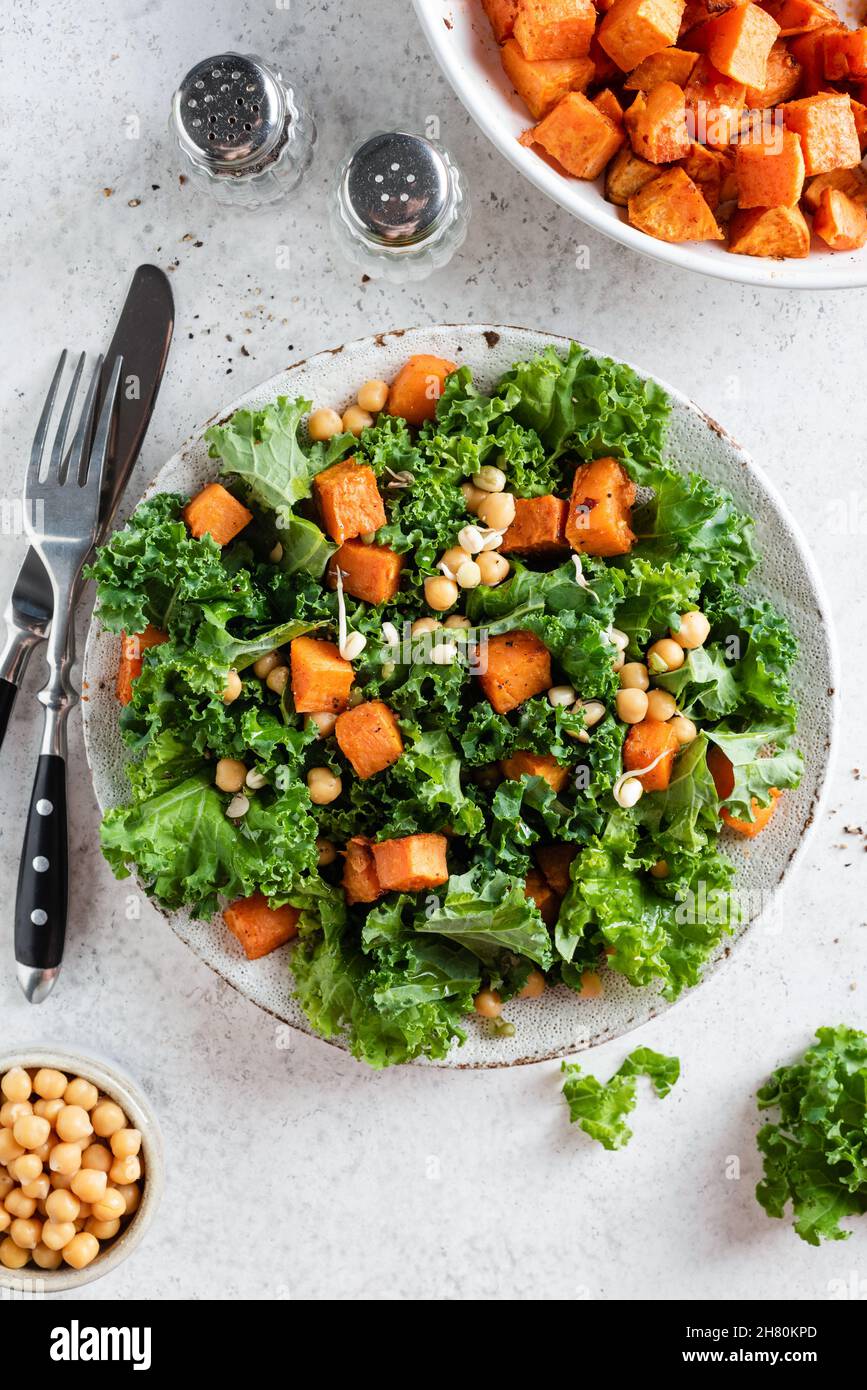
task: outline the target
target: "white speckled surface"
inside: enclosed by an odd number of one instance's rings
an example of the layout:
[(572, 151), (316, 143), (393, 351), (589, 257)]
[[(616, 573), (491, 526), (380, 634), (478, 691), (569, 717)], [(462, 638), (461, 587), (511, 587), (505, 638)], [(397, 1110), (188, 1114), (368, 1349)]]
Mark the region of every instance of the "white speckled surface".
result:
[[(844, 700), (840, 756), (826, 816), (787, 894), (782, 932), (757, 931), (725, 972), (634, 1039), (682, 1056), (685, 1077), (667, 1101), (641, 1100), (629, 1149), (608, 1155), (566, 1123), (555, 1063), (477, 1074), (411, 1069), (373, 1076), (335, 1050), (286, 1031), (217, 980), (171, 933), (156, 913), (112, 880), (95, 847), (97, 816), (74, 720), (72, 921), (62, 984), (38, 1012), (23, 1003), (12, 975), (9, 905), (0, 946), (0, 1047), (54, 1041), (110, 1053), (143, 1082), (161, 1117), (167, 1152), (167, 1193), (149, 1240), (121, 1270), (76, 1297), (438, 1298), (829, 1297), (829, 1281), (864, 1271), (863, 1237), (815, 1251), (756, 1207), (753, 1091), (776, 1063), (805, 1045), (813, 1025), (846, 1020), (866, 1027), (864, 856), (867, 809), (854, 769), (866, 751), (856, 703), (865, 678), (863, 556), (867, 522), (863, 332), (867, 291), (820, 295), (749, 290), (681, 274), (599, 239), (528, 189), (483, 140), (434, 67), (411, 17), (397, 0), (342, 6), (296, 0), (288, 10), (236, 0), (99, 4), (85, 0), (73, 9), (17, 0), (0, 20), (6, 62), (8, 195), (3, 207), (2, 496), (14, 495), (56, 346), (97, 348), (106, 338), (129, 270), (142, 259), (171, 266), (178, 313), (175, 349), (137, 477), (142, 485), (215, 408), (301, 356), (377, 328), (447, 320), (514, 321), (587, 338), (677, 384), (729, 429), (769, 472), (813, 542), (843, 638)], [(320, 119), (321, 139), (312, 173), (289, 205), (253, 219), (221, 211), (179, 181), (164, 124), (172, 83), (196, 57), (231, 46), (290, 56)], [(333, 255), (322, 217), (329, 170), (353, 138), (390, 122), (421, 126), (431, 115), (471, 181), (475, 210), (468, 241), (453, 266), (418, 288), (366, 285)], [(21, 832), (20, 814), (36, 751), (35, 662), (1, 754), (0, 892), (11, 907)], [(58, 134), (34, 178), (33, 95), (54, 111)], [(243, 1188), (254, 1193), (239, 1241), (216, 1229), (212, 1214)], [(612, 1072), (633, 1040), (598, 1048), (585, 1061), (602, 1076)], [(0, 567), (7, 585), (21, 545), (2, 535)], [(127, 116), (140, 117), (140, 139), (125, 138)], [(590, 269), (573, 269), (581, 245), (589, 247)]]

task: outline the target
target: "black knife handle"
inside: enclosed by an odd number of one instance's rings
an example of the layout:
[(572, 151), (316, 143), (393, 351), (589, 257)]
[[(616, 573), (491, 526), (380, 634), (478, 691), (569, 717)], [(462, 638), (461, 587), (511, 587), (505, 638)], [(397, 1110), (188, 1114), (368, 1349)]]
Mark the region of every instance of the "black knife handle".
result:
[(12, 682), (0, 677), (0, 747), (2, 745), (17, 693), (17, 686)]
[(40, 969), (52, 968), (61, 965), (67, 918), (68, 874), (66, 785), (66, 763), (59, 755), (41, 754), (39, 758), (31, 798), (19, 871), (15, 919), (15, 956), (19, 964)]

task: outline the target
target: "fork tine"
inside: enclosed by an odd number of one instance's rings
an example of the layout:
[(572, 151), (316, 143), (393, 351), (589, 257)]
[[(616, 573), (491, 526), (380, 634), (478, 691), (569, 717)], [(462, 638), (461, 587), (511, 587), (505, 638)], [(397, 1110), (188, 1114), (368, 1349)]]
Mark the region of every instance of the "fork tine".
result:
[(87, 355), (83, 352), (79, 358), (70, 388), (63, 409), (52, 449), (47, 477), (56, 475), (58, 482), (62, 484), (67, 478), (68, 458), (64, 461), (63, 456), (67, 432), (85, 361)]
[[(115, 359), (102, 406), (91, 451), (79, 480), (82, 486), (95, 486), (98, 491), (101, 486), (102, 474), (108, 447), (109, 433), (123, 365), (123, 359), (119, 354)], [(100, 375), (98, 371), (95, 382)]]
[(70, 478), (80, 482), (83, 464), (92, 434), (92, 426), (94, 407), (103, 358), (99, 355), (89, 383), (85, 400), (70, 450), (65, 474), (61, 481)]
[(59, 358), (39, 420), (31, 451), (30, 461), (25, 481), (25, 494), (29, 496), (38, 483), (45, 443), (57, 392), (67, 358), (67, 352), (65, 348)]

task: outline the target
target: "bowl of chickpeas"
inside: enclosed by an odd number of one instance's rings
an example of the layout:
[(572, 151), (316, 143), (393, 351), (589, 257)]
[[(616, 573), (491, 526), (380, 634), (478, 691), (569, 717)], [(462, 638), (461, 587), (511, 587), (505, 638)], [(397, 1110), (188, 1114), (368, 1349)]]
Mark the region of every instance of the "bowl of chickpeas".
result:
[(48, 1293), (74, 1288), (103, 1276), (127, 1258), (143, 1238), (159, 1204), (163, 1182), (162, 1144), (156, 1117), (138, 1087), (111, 1064), (57, 1049), (0, 1055), (0, 1287), (37, 1287)]

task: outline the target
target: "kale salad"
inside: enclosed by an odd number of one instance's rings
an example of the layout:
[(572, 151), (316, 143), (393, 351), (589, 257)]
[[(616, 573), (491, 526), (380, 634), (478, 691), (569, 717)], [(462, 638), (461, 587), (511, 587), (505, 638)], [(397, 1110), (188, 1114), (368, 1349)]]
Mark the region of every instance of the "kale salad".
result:
[(165, 492), (146, 500), (95, 557), (99, 621), (120, 638), (117, 689), (122, 735), (129, 749), (129, 801), (104, 815), (101, 847), (118, 878), (132, 871), (156, 902), (228, 926), (251, 961), (289, 942), (286, 984), (318, 1034), (345, 1038), (356, 1056), (377, 1067), (422, 1056), (440, 1058), (465, 1037), (466, 1015), (476, 1009), (493, 1034), (513, 1031), (508, 1015), (550, 987), (566, 987), (580, 1001), (604, 992), (612, 971), (673, 998), (699, 981), (705, 962), (742, 918), (725, 843), (773, 830), (774, 807), (802, 775), (789, 675), (797, 645), (785, 618), (748, 586), (756, 558), (752, 523), (723, 489), (665, 462), (670, 401), (660, 386), (575, 344), (514, 364), (490, 392), (479, 391), (468, 368), (422, 354), (410, 359), (392, 382), (366, 381), (342, 416), (326, 405), (282, 398), (207, 430), (216, 479), (193, 498)]

